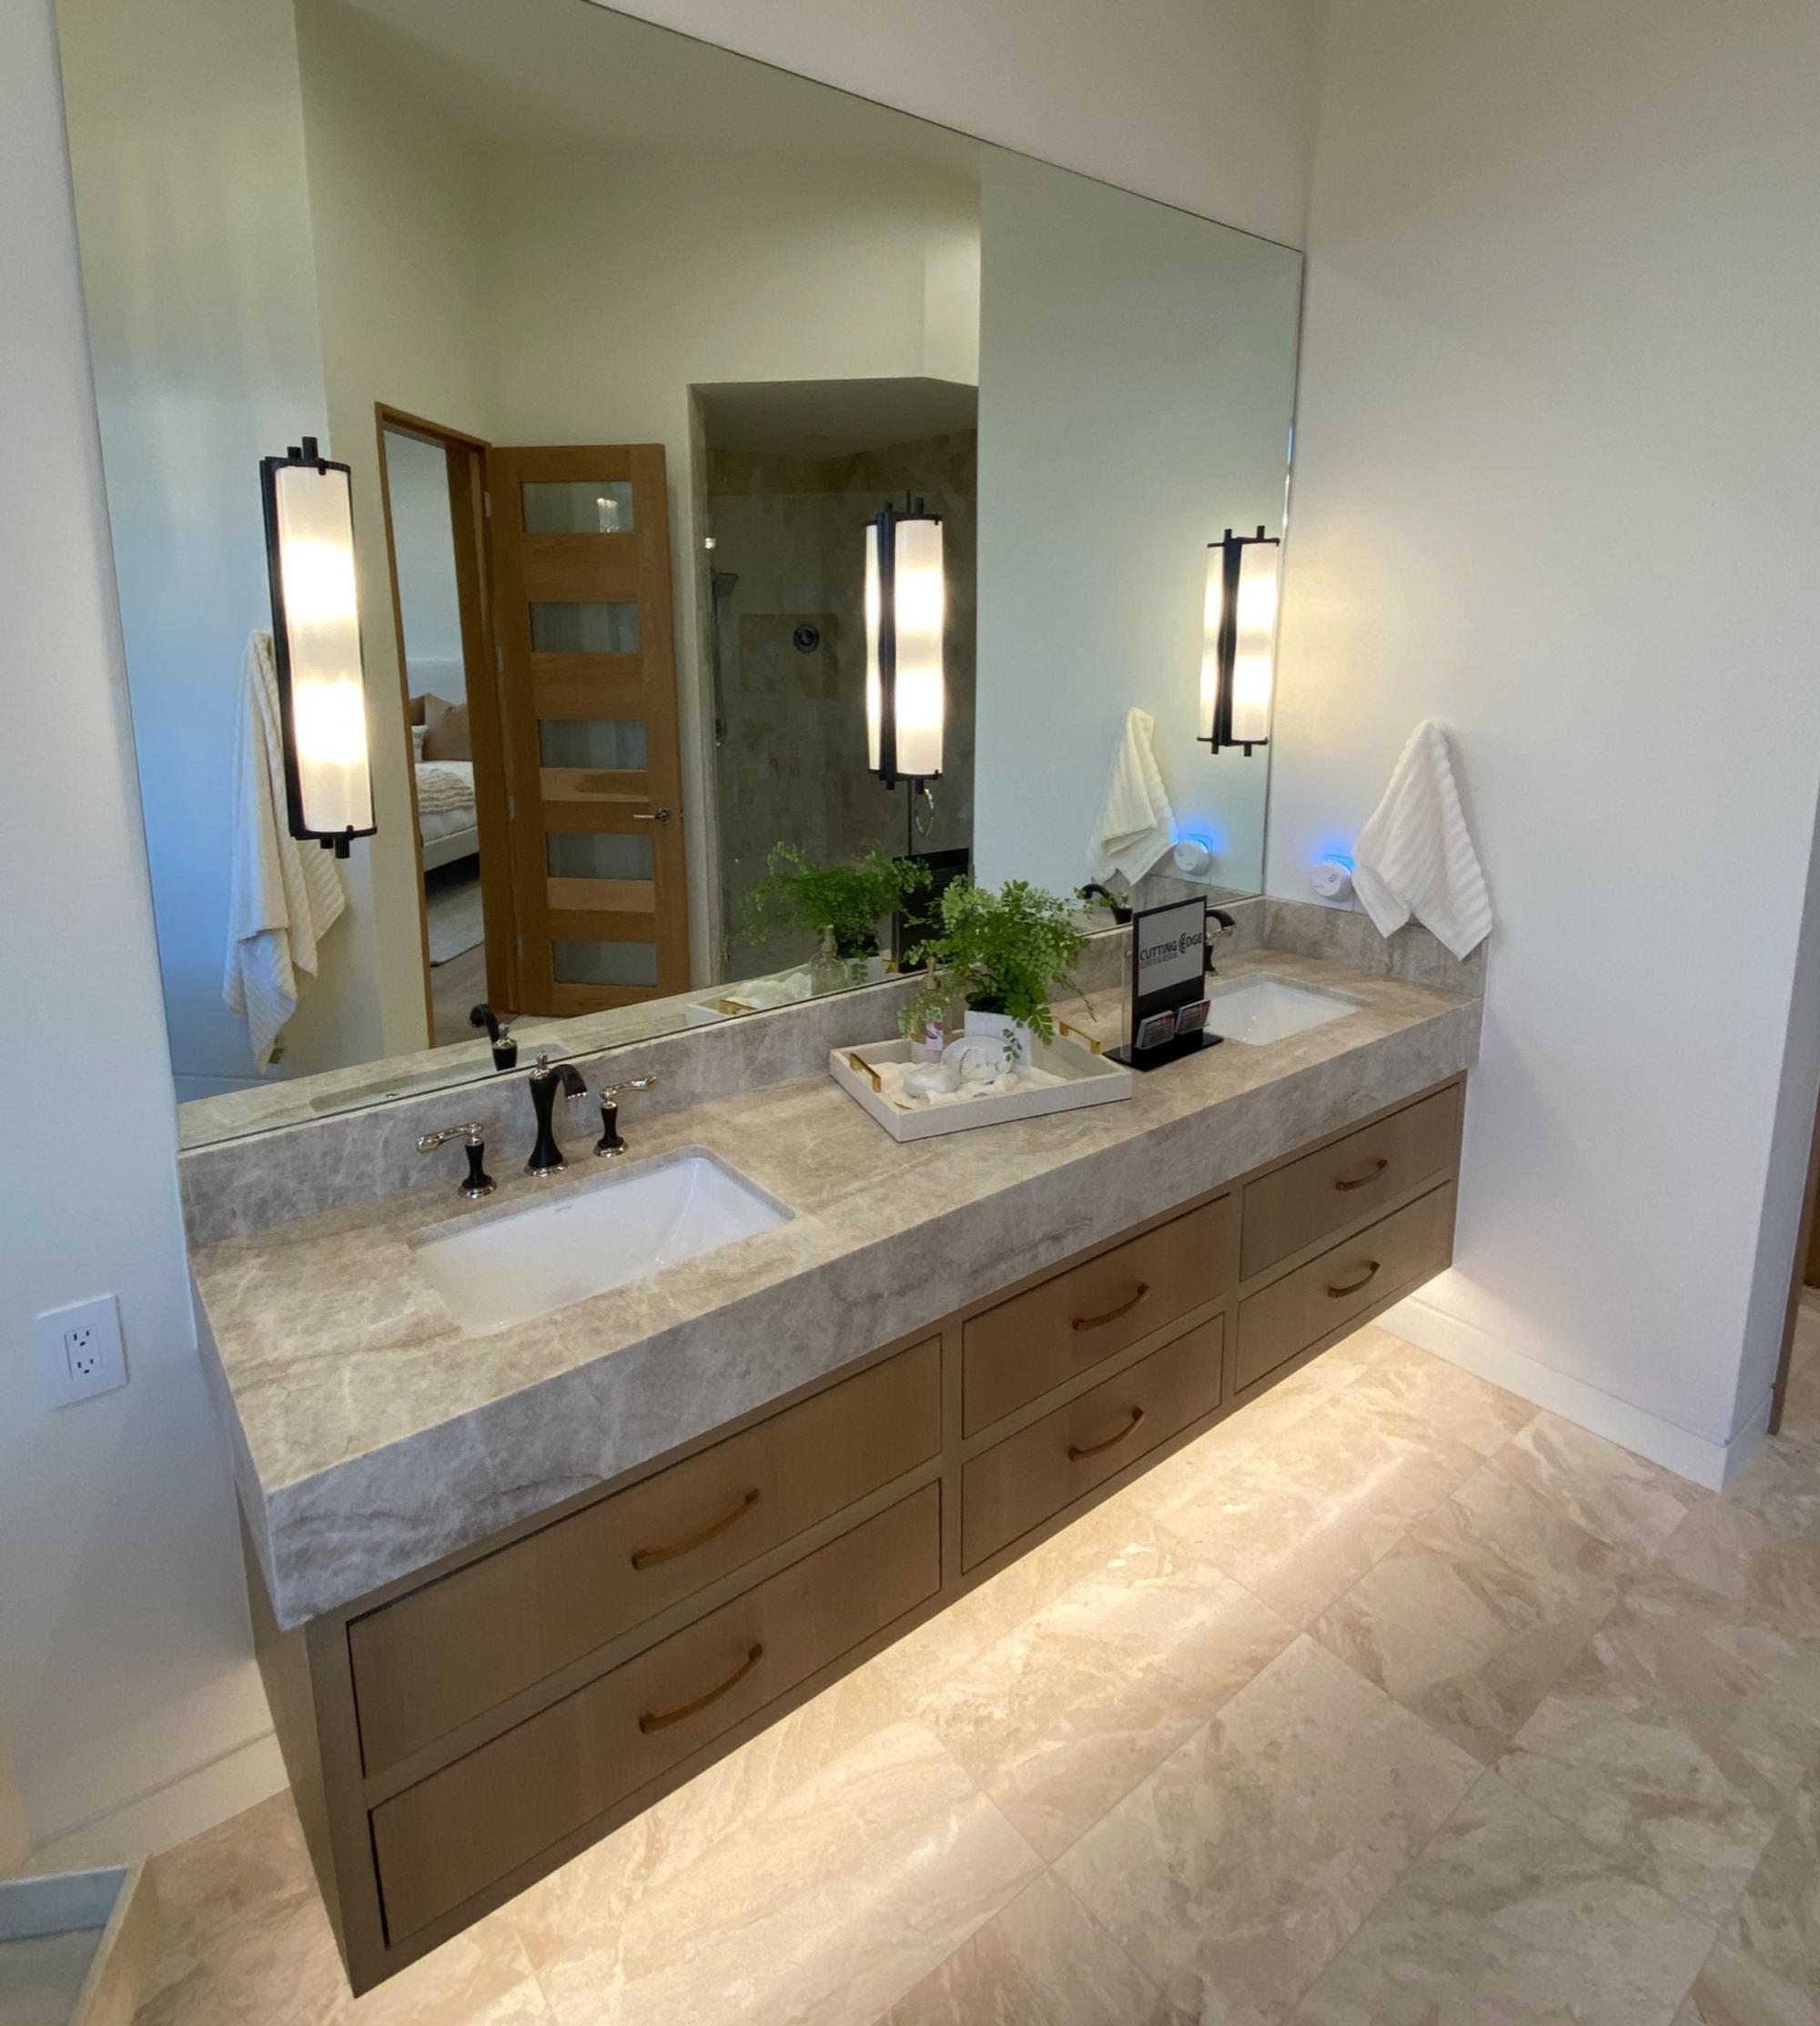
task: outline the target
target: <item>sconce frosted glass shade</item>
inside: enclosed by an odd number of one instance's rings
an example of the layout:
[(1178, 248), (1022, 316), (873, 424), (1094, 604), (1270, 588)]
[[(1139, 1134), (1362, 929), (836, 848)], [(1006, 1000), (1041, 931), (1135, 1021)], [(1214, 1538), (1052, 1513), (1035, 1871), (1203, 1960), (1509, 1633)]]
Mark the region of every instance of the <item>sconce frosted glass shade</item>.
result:
[(900, 778), (922, 780), (938, 777), (942, 769), (945, 709), (944, 655), (945, 594), (942, 526), (938, 517), (919, 514), (899, 515), (888, 507), (866, 530), (864, 599), (867, 651), (865, 689), (868, 765), (890, 785)]
[(1203, 613), (1203, 644), (1199, 684), (1198, 737), (1217, 752), (1236, 745), (1249, 755), (1255, 746), (1268, 744), (1273, 694), (1280, 543), (1259, 529), (1256, 537), (1235, 537), (1229, 529), (1223, 542), (1209, 545)]
[(317, 458), (314, 442), (307, 439), (300, 452), (262, 461), (276, 658), (282, 712), (290, 834), (344, 847), (351, 836), (372, 835), (374, 823), (363, 664), (359, 632), (349, 468)]
[(1279, 594), (1279, 545), (1269, 542), (1252, 542), (1241, 547), (1231, 681), (1231, 742), (1239, 745), (1267, 744), (1269, 733)]

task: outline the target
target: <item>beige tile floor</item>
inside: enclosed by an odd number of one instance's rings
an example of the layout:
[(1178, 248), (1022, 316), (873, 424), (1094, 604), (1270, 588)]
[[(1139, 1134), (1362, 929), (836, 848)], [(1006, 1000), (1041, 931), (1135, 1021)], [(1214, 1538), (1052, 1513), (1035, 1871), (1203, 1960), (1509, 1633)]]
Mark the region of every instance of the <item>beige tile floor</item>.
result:
[(1370, 1328), (982, 1590), (453, 1942), (359, 2002), (348, 1999), (288, 1798), (269, 1801), (158, 1860), (168, 1942), (139, 2026), (1820, 2026), (1820, 1303), (1804, 1315), (1787, 1431), (1722, 1500)]

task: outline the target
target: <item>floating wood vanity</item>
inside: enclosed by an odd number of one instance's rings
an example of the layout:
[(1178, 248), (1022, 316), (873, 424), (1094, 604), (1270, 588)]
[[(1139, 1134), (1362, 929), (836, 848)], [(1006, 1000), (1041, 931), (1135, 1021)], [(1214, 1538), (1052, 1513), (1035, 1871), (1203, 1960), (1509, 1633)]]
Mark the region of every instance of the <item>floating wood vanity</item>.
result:
[(1458, 1075), (989, 1294), (590, 1491), (285, 1632), (278, 1630), (257, 1556), (248, 1556), (260, 1657), (307, 1834), (355, 1991), (365, 1990), (451, 1936), (909, 1630), (1444, 1268), (1451, 1258), (1465, 1079)]

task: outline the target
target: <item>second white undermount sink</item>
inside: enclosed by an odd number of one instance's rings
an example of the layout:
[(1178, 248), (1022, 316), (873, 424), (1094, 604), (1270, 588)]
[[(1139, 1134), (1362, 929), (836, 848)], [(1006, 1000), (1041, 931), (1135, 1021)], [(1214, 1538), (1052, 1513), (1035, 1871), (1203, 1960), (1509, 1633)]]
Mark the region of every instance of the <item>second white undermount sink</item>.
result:
[(716, 1159), (703, 1152), (687, 1152), (493, 1216), (484, 1215), (414, 1241), (416, 1265), (468, 1336), (486, 1335), (638, 1281), (783, 1224), (791, 1213)]
[(1279, 977), (1264, 974), (1211, 987), (1208, 1031), (1253, 1046), (1280, 1040), (1359, 1011), (1358, 1003)]

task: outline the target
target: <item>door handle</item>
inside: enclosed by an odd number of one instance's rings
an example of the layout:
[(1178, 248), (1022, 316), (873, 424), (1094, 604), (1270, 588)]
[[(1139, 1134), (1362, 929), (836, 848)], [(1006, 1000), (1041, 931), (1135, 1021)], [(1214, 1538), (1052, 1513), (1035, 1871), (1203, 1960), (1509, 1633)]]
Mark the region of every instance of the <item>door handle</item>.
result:
[(720, 1684), (688, 1702), (666, 1711), (642, 1713), (637, 1721), (640, 1731), (646, 1735), (682, 1722), (722, 1698), (748, 1676), (763, 1658), (765, 1650), (761, 1643), (755, 1642), (751, 1645), (743, 1661)]
[(744, 1492), (736, 1503), (720, 1516), (692, 1535), (660, 1547), (637, 1549), (631, 1554), (631, 1565), (636, 1570), (642, 1570), (691, 1553), (713, 1541), (735, 1525), (761, 1498), (761, 1489), (754, 1487)]
[(1127, 1424), (1107, 1438), (1090, 1444), (1081, 1445), (1069, 1444), (1067, 1450), (1067, 1461), (1074, 1462), (1087, 1459), (1110, 1449), (1134, 1433), (1144, 1418), (1144, 1408), (1140, 1405), (1130, 1409)]
[(650, 822), (667, 823), (672, 819), (672, 810), (668, 806), (660, 806), (655, 812), (633, 812), (632, 820)]
[(1148, 1284), (1140, 1281), (1127, 1299), (1107, 1310), (1093, 1316), (1077, 1316), (1072, 1319), (1071, 1327), (1076, 1332), (1083, 1332), (1101, 1327), (1131, 1312), (1147, 1298), (1150, 1290)]

